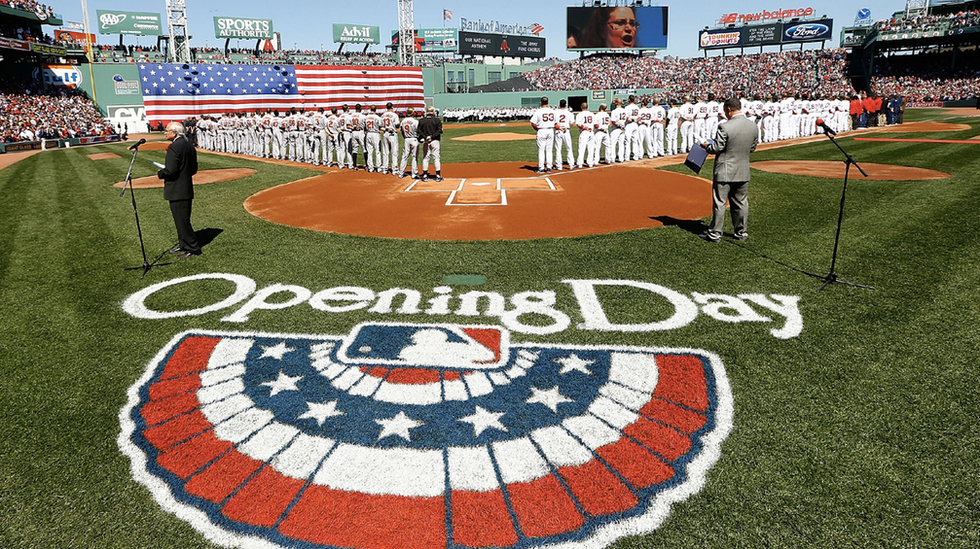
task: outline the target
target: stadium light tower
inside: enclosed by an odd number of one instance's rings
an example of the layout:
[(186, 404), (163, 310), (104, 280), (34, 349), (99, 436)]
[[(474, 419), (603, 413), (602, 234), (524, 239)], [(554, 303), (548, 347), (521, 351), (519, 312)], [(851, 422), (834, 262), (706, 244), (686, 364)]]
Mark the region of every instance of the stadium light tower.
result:
[(397, 0), (399, 16), (399, 31), (398, 54), (399, 63), (404, 66), (415, 66), (415, 44), (414, 21), (414, 11), (413, 0)]
[(190, 58), (189, 43), (186, 26), (187, 22), (185, 0), (166, 0), (166, 7), (168, 16), (169, 38), (168, 60), (173, 63), (188, 63), (192, 60)]
[(926, 0), (907, 0), (906, 9), (905, 14), (907, 19), (927, 15), (929, 2)]

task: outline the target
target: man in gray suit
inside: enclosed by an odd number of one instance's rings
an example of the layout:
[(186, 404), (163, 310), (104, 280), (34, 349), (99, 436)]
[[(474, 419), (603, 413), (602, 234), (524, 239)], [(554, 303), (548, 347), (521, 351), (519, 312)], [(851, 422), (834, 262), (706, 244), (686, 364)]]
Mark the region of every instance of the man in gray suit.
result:
[(736, 97), (731, 97), (724, 102), (724, 113), (727, 119), (718, 128), (713, 141), (702, 141), (701, 144), (708, 152), (716, 155), (713, 172), (713, 217), (711, 225), (707, 232), (698, 236), (704, 240), (715, 243), (720, 242), (724, 223), (726, 200), (730, 203), (734, 235), (737, 240), (743, 241), (748, 238), (747, 227), (748, 205), (748, 183), (750, 179), (750, 153), (754, 151), (758, 143), (758, 131), (755, 124), (742, 115), (740, 100)]

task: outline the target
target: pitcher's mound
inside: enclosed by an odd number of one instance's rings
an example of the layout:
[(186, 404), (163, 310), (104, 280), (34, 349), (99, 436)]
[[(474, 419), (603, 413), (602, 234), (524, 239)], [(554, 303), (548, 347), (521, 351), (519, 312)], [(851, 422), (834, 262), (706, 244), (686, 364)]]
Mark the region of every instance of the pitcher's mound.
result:
[[(764, 171), (778, 173), (842, 179), (845, 174), (845, 162), (829, 161), (765, 161), (752, 163), (751, 167)], [(850, 174), (851, 179), (891, 180), (898, 181), (940, 179), (951, 177), (947, 173), (921, 168), (861, 162), (860, 166), (868, 173), (868, 177), (864, 178), (857, 169), (851, 169)]]
[(501, 132), (499, 133), (484, 133), (452, 138), (455, 141), (502, 141), (525, 140), (536, 140), (536, 135), (516, 133), (512, 132)]
[[(216, 169), (199, 171), (194, 177), (194, 184), (198, 185), (210, 183), (235, 180), (246, 177), (256, 173), (256, 170), (247, 168), (230, 168), (226, 169)], [(133, 188), (160, 188), (164, 187), (164, 182), (155, 175), (133, 179)], [(119, 188), (124, 186), (126, 182), (117, 182), (113, 186)]]

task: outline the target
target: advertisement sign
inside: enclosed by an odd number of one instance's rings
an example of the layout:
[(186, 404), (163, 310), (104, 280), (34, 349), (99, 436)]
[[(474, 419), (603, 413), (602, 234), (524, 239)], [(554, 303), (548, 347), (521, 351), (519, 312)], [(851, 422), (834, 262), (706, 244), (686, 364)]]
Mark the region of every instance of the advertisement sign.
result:
[(20, 51), (30, 51), (30, 42), (25, 41), (16, 39), (0, 37), (0, 48), (6, 49), (10, 49)]
[(744, 45), (749, 46), (780, 44), (780, 24), (767, 24), (761, 25), (743, 27), (742, 38)]
[(742, 42), (742, 30), (737, 28), (731, 29), (716, 29), (704, 30), (699, 33), (699, 49), (709, 49), (733, 47), (739, 47), (744, 45)]
[(341, 24), (333, 23), (333, 42), (338, 43), (371, 44), (380, 44), (380, 26), (370, 26)]
[(79, 68), (73, 65), (47, 64), (42, 66), (40, 70), (35, 69), (34, 74), (35, 79), (47, 85), (71, 88), (75, 88), (81, 84), (83, 80), (83, 75)]
[(545, 28), (537, 23), (532, 23), (528, 25), (519, 23), (511, 24), (506, 23), (496, 20), (483, 21), (482, 19), (470, 20), (461, 17), (459, 30), (464, 31), (480, 33), (498, 34), (537, 35)]
[(546, 40), (542, 37), (476, 33), (459, 31), (459, 54), (464, 55), (478, 55), (485, 56), (541, 58), (545, 57), (546, 47)]
[(219, 39), (272, 39), (273, 35), (273, 25), (272, 20), (229, 17), (214, 17), (215, 37)]
[(770, 20), (779, 20), (797, 18), (812, 17), (816, 12), (811, 6), (806, 8), (784, 9), (777, 9), (771, 12), (766, 10), (755, 13), (733, 13), (723, 14), (718, 21), (719, 25), (756, 22), (760, 21), (764, 22)]
[(788, 43), (819, 41), (832, 39), (833, 23), (833, 19), (823, 19), (808, 22), (788, 23), (784, 23), (782, 33), (782, 43)]
[[(415, 29), (415, 51), (424, 53), (439, 52), (456, 52), (458, 44), (458, 31), (454, 28), (432, 28), (430, 29)], [(393, 31), (391, 44), (396, 46), (399, 42), (399, 35), (398, 31)]]
[(567, 7), (568, 51), (636, 50), (663, 49), (667, 48), (668, 20), (668, 8), (659, 6), (611, 6), (607, 7)]
[(810, 21), (790, 23), (778, 23), (737, 27), (703, 30), (699, 32), (699, 49), (716, 49), (771, 45), (788, 44), (829, 40), (833, 39), (833, 19), (822, 19)]
[(31, 43), (31, 51), (44, 55), (63, 57), (67, 55), (67, 49), (63, 46), (57, 46), (38, 43)]
[(113, 11), (97, 10), (98, 30), (99, 34), (148, 35), (158, 36), (162, 34), (161, 15), (157, 13)]
[(120, 74), (116, 74), (112, 77), (114, 92), (118, 95), (141, 95), (140, 84), (137, 80), (127, 80)]
[(96, 38), (94, 34), (89, 34), (87, 35), (83, 32), (67, 30), (59, 30), (55, 32), (55, 36), (58, 41), (67, 42), (75, 42), (81, 44), (96, 44)]

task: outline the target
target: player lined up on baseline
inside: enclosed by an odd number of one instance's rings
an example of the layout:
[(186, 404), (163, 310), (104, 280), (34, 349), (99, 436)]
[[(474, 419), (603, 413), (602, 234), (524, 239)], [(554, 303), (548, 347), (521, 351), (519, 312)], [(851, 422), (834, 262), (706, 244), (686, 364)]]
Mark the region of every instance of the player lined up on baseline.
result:
[[(625, 104), (618, 98), (613, 100), (613, 109), (608, 113), (606, 103), (600, 105), (597, 113), (589, 112), (587, 103), (582, 103), (580, 112), (574, 113), (562, 99), (557, 108), (550, 107), (547, 97), (542, 98), (541, 107), (533, 113), (530, 121), (537, 134), (538, 174), (562, 169), (566, 162), (570, 170), (601, 164), (688, 153), (696, 142), (713, 138), (719, 125), (725, 121), (721, 103), (710, 93), (705, 100), (685, 98), (682, 104), (671, 98), (666, 106), (661, 106), (658, 99), (644, 100), (638, 106), (635, 96), (630, 96)], [(797, 100), (790, 96), (763, 101), (758, 95), (753, 98), (742, 98), (743, 113), (759, 127), (760, 141), (768, 142), (810, 136), (824, 132), (816, 121), (821, 120), (836, 133), (850, 130), (849, 102), (845, 98), (833, 99), (816, 97)], [(571, 126), (578, 127), (577, 155), (573, 152)]]
[[(440, 152), (442, 124), (430, 106), (421, 120), (416, 119), (414, 109), (409, 108), (402, 119), (394, 112), (393, 103), (388, 103), (380, 115), (376, 106), (355, 105), (352, 110), (348, 105), (328, 110), (321, 108), (314, 111), (293, 108), (281, 115), (278, 110), (249, 113), (237, 112), (219, 118), (206, 116), (196, 123), (198, 145), (207, 150), (328, 166), (357, 171), (363, 166), (366, 171), (427, 180), (430, 160), (434, 166), (436, 181), (442, 181)], [(358, 155), (363, 151), (364, 163), (358, 165)], [(403, 147), (399, 147), (399, 132), (404, 136)], [(410, 161), (411, 171), (406, 173)]]

